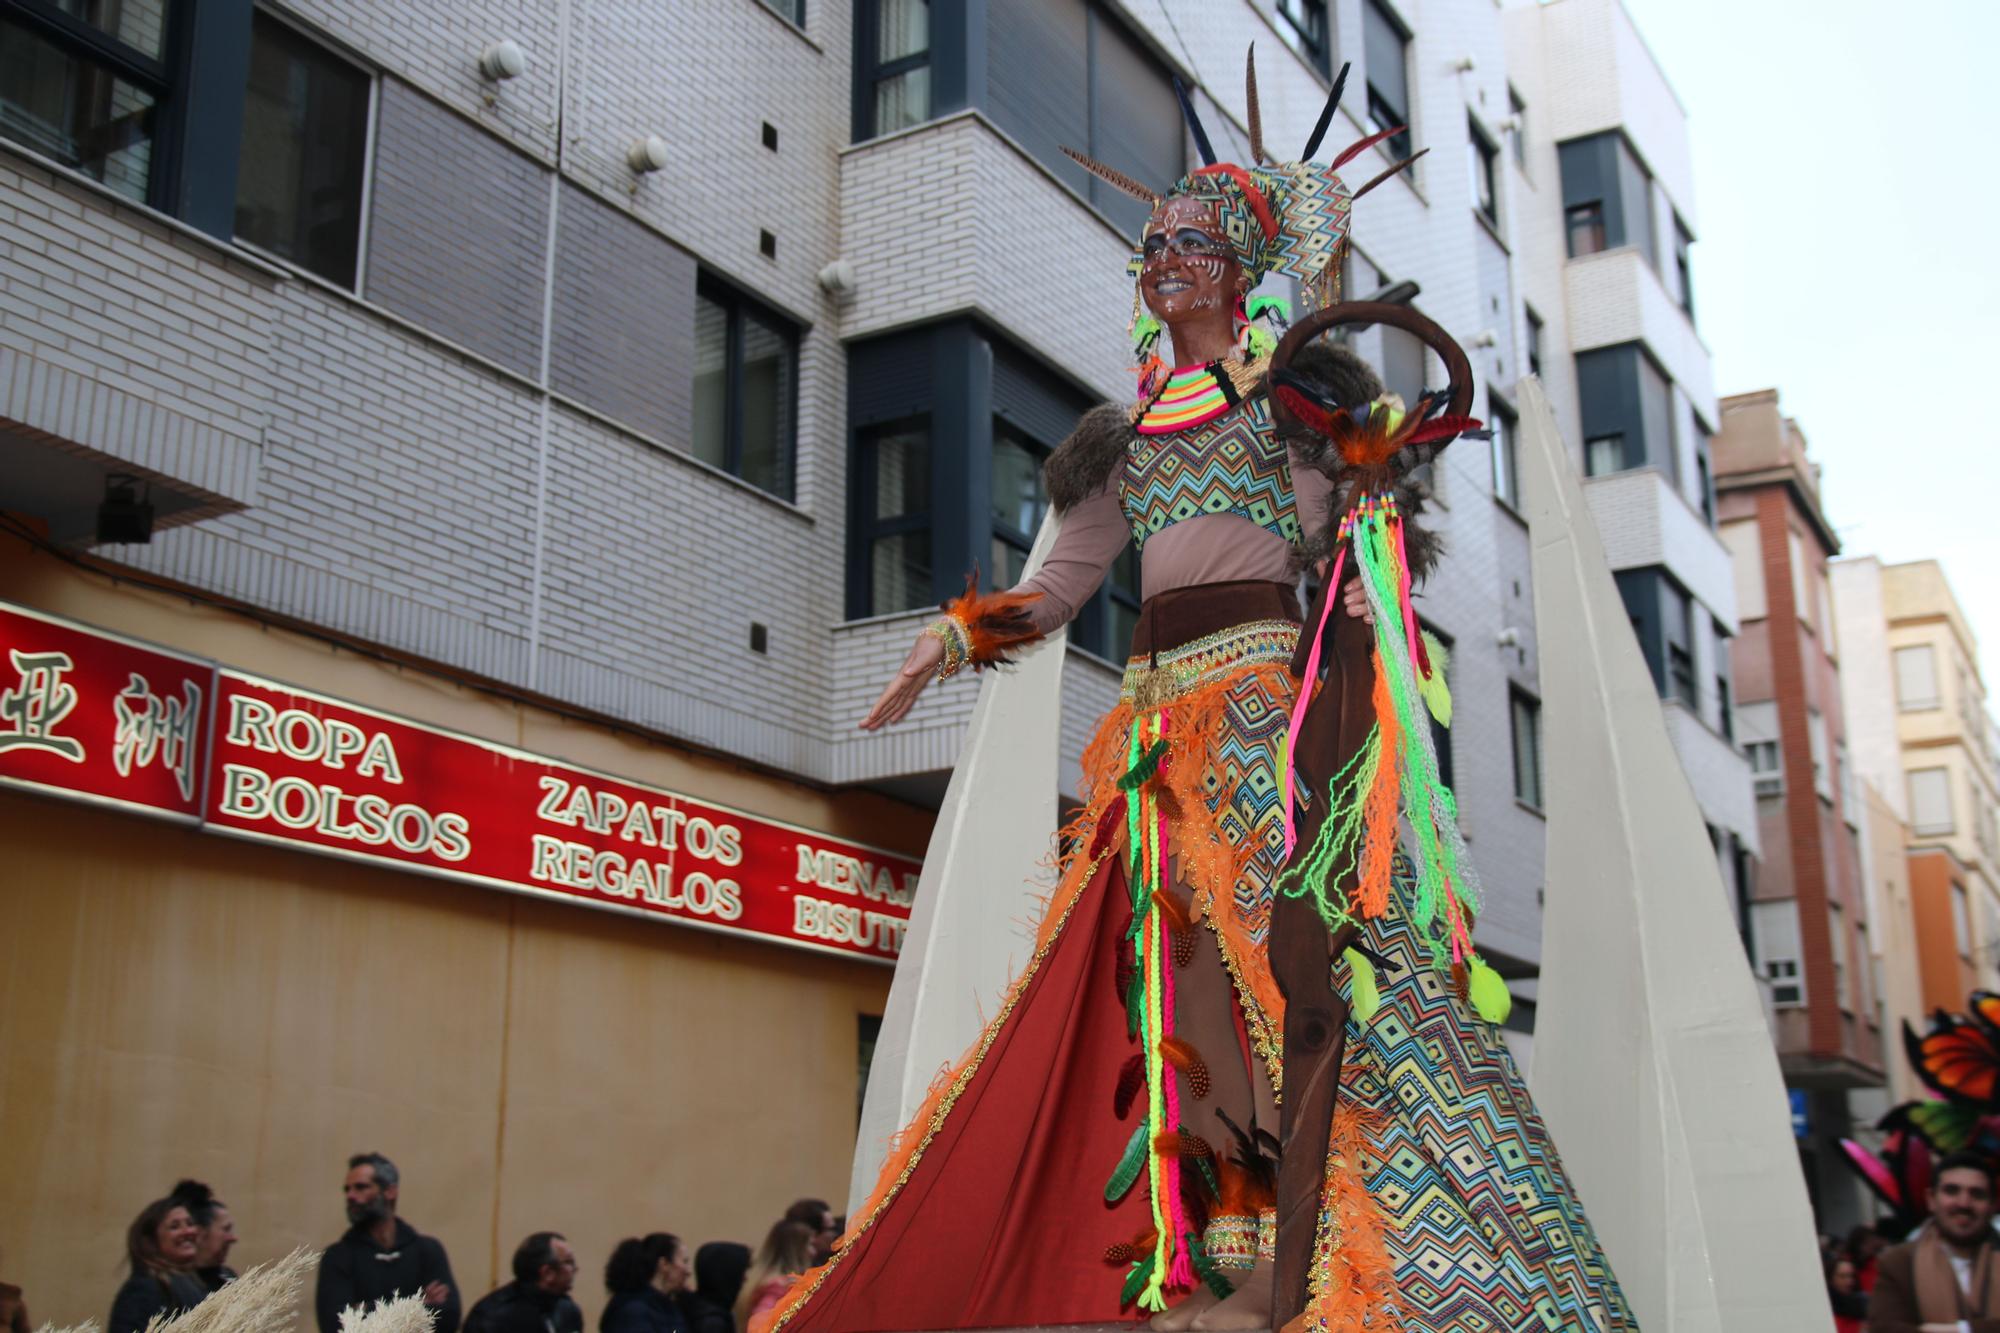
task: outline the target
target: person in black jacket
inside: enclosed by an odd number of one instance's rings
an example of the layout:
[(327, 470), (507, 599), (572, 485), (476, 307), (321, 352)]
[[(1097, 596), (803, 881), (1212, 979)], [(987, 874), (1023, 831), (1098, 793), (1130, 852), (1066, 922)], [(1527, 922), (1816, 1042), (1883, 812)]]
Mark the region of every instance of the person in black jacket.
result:
[(599, 1333), (687, 1333), (687, 1326), (677, 1299), (690, 1288), (691, 1266), (687, 1249), (678, 1238), (668, 1233), (653, 1233), (641, 1238), (629, 1238), (619, 1243), (606, 1265), (605, 1284), (612, 1297), (600, 1316)]
[(140, 1333), (155, 1315), (176, 1315), (199, 1304), (210, 1293), (192, 1271), (200, 1234), (185, 1205), (172, 1196), (149, 1203), (128, 1227), (126, 1242), (131, 1274), (116, 1294), (108, 1321), (108, 1333)]
[(350, 1228), (321, 1258), (314, 1308), (320, 1333), (338, 1333), (340, 1313), (353, 1305), (368, 1309), (378, 1302), (401, 1295), (418, 1295), (435, 1313), (434, 1333), (458, 1333), (461, 1317), (461, 1300), (443, 1245), (434, 1238), (422, 1235), (396, 1215), (400, 1176), (393, 1162), (377, 1152), (352, 1156), (343, 1187)]
[(699, 1247), (694, 1260), (695, 1289), (683, 1297), (682, 1305), (691, 1333), (737, 1333), (732, 1311), (741, 1290), (752, 1256), (748, 1246), (732, 1242), (709, 1242)]
[(544, 1231), (531, 1234), (518, 1247), (511, 1262), (515, 1281), (488, 1294), (473, 1306), (465, 1322), (465, 1333), (583, 1333), (582, 1311), (568, 1295), (574, 1283), (577, 1261), (565, 1238), (558, 1233)]
[(237, 1278), (237, 1274), (227, 1263), (228, 1253), (238, 1240), (230, 1210), (225, 1202), (216, 1198), (207, 1184), (190, 1179), (183, 1179), (175, 1185), (171, 1196), (185, 1206), (198, 1230), (194, 1274), (211, 1293)]

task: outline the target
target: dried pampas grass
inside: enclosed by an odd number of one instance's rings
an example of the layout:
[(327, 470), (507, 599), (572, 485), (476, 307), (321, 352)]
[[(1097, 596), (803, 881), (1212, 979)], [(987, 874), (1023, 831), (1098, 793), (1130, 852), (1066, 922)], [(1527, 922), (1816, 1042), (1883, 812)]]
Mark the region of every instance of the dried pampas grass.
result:
[(367, 1313), (360, 1314), (352, 1307), (342, 1313), (340, 1324), (341, 1333), (431, 1333), (435, 1322), (435, 1309), (423, 1303), (421, 1297), (412, 1295), (379, 1304)]

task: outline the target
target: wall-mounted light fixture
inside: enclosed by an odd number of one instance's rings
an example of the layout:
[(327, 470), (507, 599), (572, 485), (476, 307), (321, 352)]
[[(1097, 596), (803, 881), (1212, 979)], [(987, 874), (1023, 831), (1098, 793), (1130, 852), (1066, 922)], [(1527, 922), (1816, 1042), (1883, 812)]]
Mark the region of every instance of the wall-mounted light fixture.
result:
[(526, 69), (525, 53), (518, 43), (512, 40), (502, 40), (486, 46), (479, 59), (479, 69), (482, 77), (490, 81), (504, 81), (520, 76)]
[(634, 173), (643, 175), (664, 169), (669, 163), (669, 150), (667, 142), (661, 137), (656, 135), (635, 139), (628, 148), (626, 156), (627, 165)]

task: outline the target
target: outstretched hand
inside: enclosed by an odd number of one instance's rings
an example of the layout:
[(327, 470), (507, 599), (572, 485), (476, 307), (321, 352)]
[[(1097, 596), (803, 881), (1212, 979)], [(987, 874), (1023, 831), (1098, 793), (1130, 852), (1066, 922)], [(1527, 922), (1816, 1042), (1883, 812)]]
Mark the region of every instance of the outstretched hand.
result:
[(932, 634), (921, 634), (901, 667), (885, 688), (866, 717), (859, 724), (860, 730), (871, 731), (900, 721), (908, 714), (944, 659), (944, 643)]

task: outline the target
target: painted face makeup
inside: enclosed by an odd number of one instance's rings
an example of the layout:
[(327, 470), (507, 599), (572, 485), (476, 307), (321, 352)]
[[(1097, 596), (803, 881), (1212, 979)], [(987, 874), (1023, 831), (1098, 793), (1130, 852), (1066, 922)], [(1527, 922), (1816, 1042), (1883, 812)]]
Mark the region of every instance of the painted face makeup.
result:
[(1232, 309), (1238, 286), (1239, 267), (1231, 244), (1220, 234), (1211, 207), (1196, 200), (1179, 198), (1169, 200), (1151, 219), (1142, 244), (1143, 264), (1140, 281), (1143, 298), (1156, 318), (1169, 325)]

